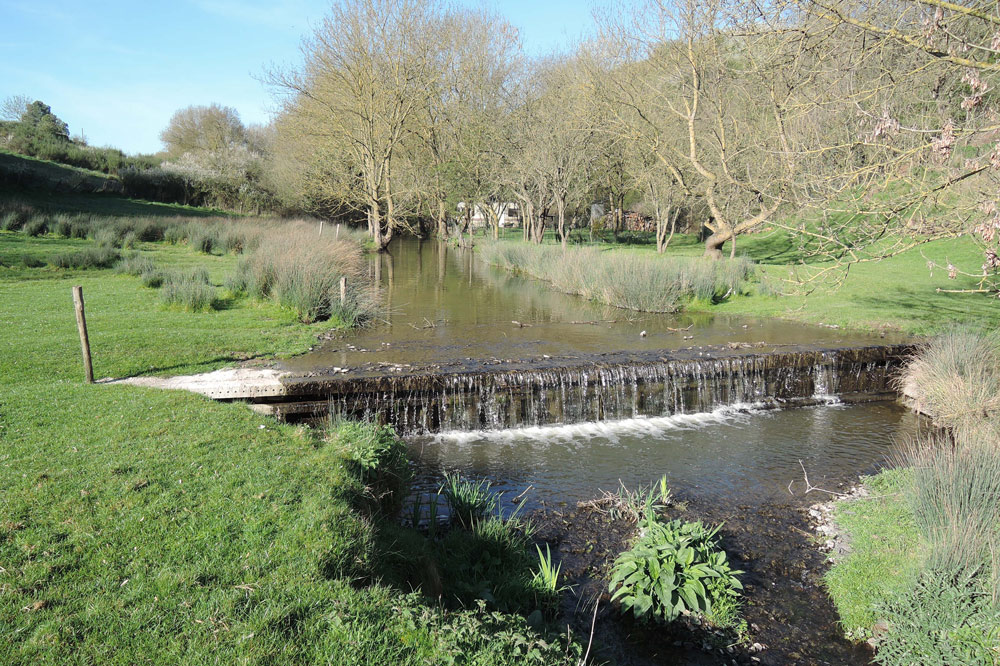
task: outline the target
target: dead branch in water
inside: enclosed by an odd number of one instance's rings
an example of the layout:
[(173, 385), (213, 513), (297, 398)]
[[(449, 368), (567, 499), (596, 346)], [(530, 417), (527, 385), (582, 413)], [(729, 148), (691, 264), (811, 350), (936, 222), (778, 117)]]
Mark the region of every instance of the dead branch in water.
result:
[[(812, 485), (810, 481), (806, 470), (801, 460), (798, 461), (803, 472), (804, 480), (806, 487), (804, 494), (814, 491), (823, 492), (838, 497), (848, 497), (849, 493), (842, 493), (834, 491), (831, 491)], [(791, 490), (794, 479), (788, 483), (788, 492), (794, 496), (792, 489)]]

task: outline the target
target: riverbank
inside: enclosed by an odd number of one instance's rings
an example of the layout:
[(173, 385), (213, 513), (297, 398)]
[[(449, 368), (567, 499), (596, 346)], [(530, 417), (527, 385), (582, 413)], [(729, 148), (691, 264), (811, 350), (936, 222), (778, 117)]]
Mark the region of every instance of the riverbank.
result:
[[(927, 243), (882, 261), (856, 264), (846, 273), (831, 272), (843, 277), (841, 285), (826, 279), (814, 285), (798, 285), (792, 279), (793, 273), (804, 277), (808, 272), (802, 264), (806, 259), (797, 248), (794, 238), (779, 230), (771, 230), (739, 238), (736, 255), (753, 262), (756, 274), (748, 287), (735, 289), (725, 297), (713, 299), (697, 298), (681, 304), (686, 311), (740, 316), (771, 317), (812, 324), (821, 324), (870, 331), (894, 331), (915, 335), (930, 335), (962, 323), (992, 328), (1000, 326), (1000, 313), (990, 295), (946, 293), (942, 291), (975, 287), (974, 279), (962, 275), (951, 281), (945, 269), (928, 267), (929, 260), (943, 266), (952, 263), (975, 272), (982, 262), (981, 252), (969, 238), (946, 239)], [(623, 235), (620, 242), (592, 241), (585, 233), (569, 248), (570, 252), (591, 248), (617, 258), (618, 264), (633, 256), (636, 265), (651, 261), (679, 259), (686, 261), (697, 259), (705, 249), (695, 235), (676, 235), (662, 256), (658, 255), (648, 235), (636, 234)], [(532, 247), (509, 231), (501, 239), (501, 245)], [(811, 269), (823, 268), (823, 264), (810, 264)], [(550, 248), (556, 247), (556, 240), (552, 238)]]
[(860, 496), (840, 499), (818, 514), (831, 516), (824, 531), (837, 533), (842, 546), (832, 556), (833, 566), (826, 576), (826, 584), (841, 616), (845, 632), (854, 640), (866, 640), (876, 648), (876, 661), (887, 666), (903, 666), (914, 663), (995, 664), (1000, 650), (1000, 561), (997, 549), (1000, 520), (995, 501), (1000, 489), (1000, 433), (994, 424), (1000, 405), (1000, 348), (996, 336), (954, 331), (930, 342), (914, 356), (902, 375), (913, 394), (912, 398), (935, 416), (935, 428), (898, 444), (894, 459), (897, 467), (863, 480)]
[[(216, 369), (245, 359), (281, 356), (303, 351), (331, 326), (330, 322), (304, 324), (295, 311), (266, 298), (224, 297), (224, 307), (195, 311), (161, 304), (157, 289), (144, 286), (141, 278), (104, 268), (76, 269), (37, 264), (54, 254), (87, 250), (92, 241), (0, 231), (0, 378), (0, 488), (0, 656), (8, 664), (157, 660), (174, 663), (445, 663), (465, 659), (495, 664), (567, 663), (576, 647), (529, 625), (524, 617), (476, 607), (450, 610), (415, 593), (389, 565), (397, 554), (384, 538), (353, 449), (372, 438), (361, 429), (332, 437), (275, 422), (236, 404), (221, 404), (193, 394), (120, 385), (84, 385), (69, 286), (83, 286), (96, 376), (171, 375)], [(239, 260), (233, 255), (197, 253), (187, 245), (138, 242), (136, 248), (169, 270), (202, 270), (219, 293)]]

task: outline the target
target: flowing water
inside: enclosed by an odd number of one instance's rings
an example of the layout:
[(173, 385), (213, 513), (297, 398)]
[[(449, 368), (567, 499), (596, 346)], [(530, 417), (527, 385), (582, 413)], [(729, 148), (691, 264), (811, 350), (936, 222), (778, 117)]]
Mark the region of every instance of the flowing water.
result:
[[(919, 428), (917, 419), (893, 401), (891, 374), (907, 349), (896, 340), (774, 320), (738, 319), (706, 315), (651, 315), (612, 309), (552, 291), (542, 282), (512, 277), (442, 243), (403, 240), (371, 263), (389, 310), (383, 324), (327, 340), (309, 354), (280, 364), (295, 375), (286, 384), (289, 415), (332, 411), (390, 422), (408, 439), (416, 471), (415, 493), (434, 493), (446, 471), (494, 481), (508, 508), (542, 516), (542, 533), (583, 589), (605, 585), (591, 575), (599, 561), (585, 559), (594, 547), (621, 548), (599, 525), (582, 547), (571, 546), (575, 527), (590, 519), (572, 515), (577, 504), (624, 485), (632, 490), (665, 477), (695, 519), (724, 524), (723, 541), (747, 571), (747, 620), (764, 625), (754, 634), (773, 643), (758, 659), (763, 663), (865, 663), (871, 655), (841, 638), (835, 613), (818, 580), (825, 566), (810, 537), (802, 508), (830, 497), (819, 490), (805, 496), (805, 473), (813, 486), (835, 491), (882, 464), (896, 440)], [(608, 645), (623, 644), (625, 663), (728, 663), (691, 650), (665, 651), (656, 635), (636, 642), (612, 628)]]

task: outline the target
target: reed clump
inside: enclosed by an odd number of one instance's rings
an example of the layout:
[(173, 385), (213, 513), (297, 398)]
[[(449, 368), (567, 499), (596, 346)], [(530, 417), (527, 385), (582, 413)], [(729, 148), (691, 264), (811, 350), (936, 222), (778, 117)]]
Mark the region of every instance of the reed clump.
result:
[[(268, 229), (254, 240), (255, 248), (244, 255), (228, 285), (233, 291), (259, 298), (269, 298), (295, 311), (301, 321), (307, 323), (335, 318), (346, 325), (358, 325), (371, 319), (377, 313), (377, 299), (370, 286), (359, 246), (351, 240), (317, 236), (314, 226), (301, 222), (290, 222), (278, 229)], [(347, 297), (342, 304), (340, 297), (340, 279), (347, 277)]]
[(82, 250), (54, 255), (49, 259), (48, 263), (56, 268), (69, 269), (79, 269), (110, 268), (120, 259), (120, 254), (117, 249), (105, 247), (96, 247)]
[(487, 242), (477, 248), (483, 260), (511, 272), (520, 273), (550, 282), (556, 289), (619, 308), (645, 312), (676, 312), (688, 301), (716, 301), (747, 292), (754, 277), (753, 263), (744, 258), (716, 261), (699, 258), (650, 256), (591, 248), (564, 248), (548, 245), (533, 245), (504, 242)]
[(168, 273), (164, 275), (160, 294), (162, 302), (167, 305), (176, 306), (191, 312), (200, 312), (212, 309), (216, 303), (216, 290), (209, 280), (207, 272), (203, 269), (196, 269), (192, 271)]

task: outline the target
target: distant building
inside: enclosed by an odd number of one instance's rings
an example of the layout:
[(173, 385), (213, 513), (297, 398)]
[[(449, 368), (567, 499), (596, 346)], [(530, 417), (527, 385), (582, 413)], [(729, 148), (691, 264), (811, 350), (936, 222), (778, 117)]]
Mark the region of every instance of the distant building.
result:
[[(489, 204), (475, 204), (470, 219), (472, 226), (477, 228), (489, 225), (491, 221), (484, 206), (487, 205), (491, 207), (499, 219), (500, 228), (520, 226), (521, 222), (518, 205), (512, 202), (494, 202)], [(461, 201), (458, 205), (459, 211), (464, 211), (467, 204)]]

